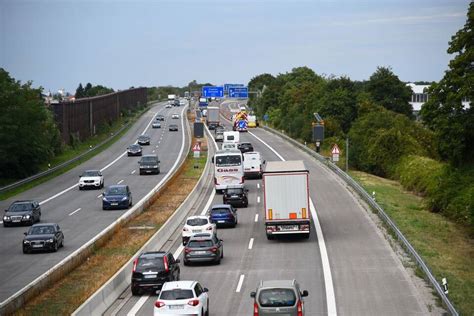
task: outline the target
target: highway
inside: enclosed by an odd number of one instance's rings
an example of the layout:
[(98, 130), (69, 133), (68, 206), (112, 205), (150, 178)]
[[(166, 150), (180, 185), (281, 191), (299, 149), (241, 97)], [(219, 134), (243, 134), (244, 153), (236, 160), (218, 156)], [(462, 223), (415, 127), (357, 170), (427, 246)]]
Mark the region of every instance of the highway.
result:
[[(354, 197), (345, 184), (322, 165), (307, 154), (299, 150), (280, 138), (262, 129), (258, 128), (240, 134), (241, 142), (252, 142), (255, 151), (259, 151), (267, 161), (276, 160), (303, 160), (310, 171), (310, 196), (314, 203), (312, 233), (309, 240), (289, 239), (267, 241), (264, 229), (263, 197), (260, 180), (246, 180), (246, 185), (249, 190), (249, 206), (238, 210), (239, 223), (236, 228), (218, 229), (218, 236), (224, 240), (224, 259), (220, 265), (181, 266), (181, 280), (197, 280), (209, 289), (211, 315), (251, 315), (253, 311), (253, 302), (249, 295), (256, 288), (258, 281), (266, 279), (298, 279), (302, 289), (309, 290), (309, 295), (305, 300), (306, 315), (425, 315), (429, 312), (423, 297), (387, 241), (358, 199)], [(151, 315), (157, 295), (133, 297), (128, 289), (109, 309), (105, 315)], [(205, 213), (211, 204), (222, 203), (222, 196), (213, 194), (209, 197), (203, 197), (197, 213)], [(179, 229), (170, 238), (175, 243), (162, 250), (171, 250), (178, 257), (182, 252)], [(322, 228), (317, 239), (315, 223)], [(224, 115), (229, 118), (230, 113)]]
[[(59, 224), (65, 235), (65, 246), (56, 253), (39, 253), (26, 255), (22, 253), (23, 232), (27, 231), (29, 227), (0, 227), (0, 250), (2, 263), (0, 267), (0, 302), (5, 300), (31, 282), (95, 236), (127, 211), (119, 210), (102, 211), (101, 190), (87, 190), (79, 191), (77, 184), (80, 176), (84, 170), (93, 169), (102, 169), (105, 181), (105, 186), (118, 183), (128, 184), (131, 190), (134, 205), (157, 185), (177, 162), (187, 155), (187, 150), (185, 144), (190, 144), (185, 120), (186, 108), (182, 106), (166, 109), (163, 103), (157, 103), (134, 124), (123, 137), (102, 152), (83, 164), (47, 182), (9, 199), (0, 202), (0, 209), (5, 210), (13, 200), (30, 199), (40, 201), (42, 212), (41, 222), (54, 222)], [(126, 148), (136, 140), (143, 132), (151, 137), (151, 146), (143, 146), (143, 154), (157, 153), (161, 161), (161, 173), (157, 175), (139, 175), (137, 163), (140, 157), (127, 157)], [(152, 129), (151, 124), (154, 120), (156, 114), (164, 114), (165, 118), (161, 129)], [(179, 132), (168, 132), (168, 126), (171, 122), (179, 125)], [(180, 115), (180, 119), (171, 119), (172, 112)]]

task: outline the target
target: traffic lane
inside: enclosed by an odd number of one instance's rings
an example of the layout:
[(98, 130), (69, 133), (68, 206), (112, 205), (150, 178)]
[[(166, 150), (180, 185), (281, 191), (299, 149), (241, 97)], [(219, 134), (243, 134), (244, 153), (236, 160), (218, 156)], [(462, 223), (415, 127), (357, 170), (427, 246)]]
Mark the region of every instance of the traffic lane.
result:
[(413, 314), (424, 314), (428, 313), (419, 293), (403, 265), (377, 226), (369, 216), (358, 200), (348, 191), (345, 183), (310, 156), (274, 135), (261, 129), (251, 131), (263, 139), (272, 147), (279, 148), (286, 159), (293, 160), (304, 160), (306, 166), (310, 172), (310, 194), (314, 202), (325, 238), (334, 284), (338, 314), (388, 315)]
[[(5, 299), (46, 271), (52, 266), (51, 262), (57, 263), (98, 233), (123, 214), (124, 211), (117, 211), (105, 212), (101, 211), (101, 199), (97, 193), (102, 191), (89, 191), (73, 192), (79, 189), (75, 188), (75, 190), (57, 198), (47, 204), (51, 209), (47, 212), (43, 206), (42, 222), (52, 221), (59, 223), (64, 232), (66, 246), (54, 255), (37, 257), (38, 262), (32, 266), (31, 259), (22, 254), (21, 248), (22, 232), (28, 228), (13, 228), (1, 231), (12, 235), (0, 247), (2, 253), (10, 252), (16, 254), (4, 259), (4, 263), (0, 269), (0, 274), (5, 277), (2, 281), (2, 290), (0, 290), (0, 297)], [(143, 196), (159, 181), (150, 177), (149, 179), (136, 181), (139, 189), (138, 199)], [(117, 165), (110, 167), (111, 171), (118, 167), (117, 174), (113, 173), (112, 183), (118, 183), (127, 179), (128, 174), (119, 174), (126, 169), (119, 165), (128, 159), (120, 159)], [(170, 166), (176, 161), (177, 153), (174, 149), (176, 142), (174, 139), (173, 146), (167, 152), (172, 156), (163, 163)], [(73, 222), (69, 226), (70, 218)], [(105, 180), (110, 183), (110, 178)], [(165, 176), (161, 174), (160, 179)]]
[[(183, 254), (179, 257), (181, 261), (180, 267), (181, 271), (181, 280), (198, 280), (203, 286), (209, 288), (210, 306), (211, 315), (234, 315), (235, 308), (234, 295), (241, 295), (241, 293), (236, 293), (237, 286), (241, 275), (247, 273), (247, 263), (254, 249), (248, 249), (250, 240), (255, 235), (255, 215), (257, 211), (259, 203), (257, 203), (257, 183), (260, 181), (251, 181), (248, 186), (252, 190), (249, 190), (249, 206), (246, 208), (238, 208), (238, 225), (234, 228), (218, 228), (217, 236), (224, 240), (224, 256), (220, 265), (212, 264), (193, 264), (189, 266), (184, 266), (183, 261)], [(139, 311), (138, 315), (149, 315), (153, 313), (154, 303), (157, 298), (157, 294), (149, 297), (143, 306)], [(222, 195), (216, 194), (211, 205), (222, 204)], [(129, 304), (117, 315), (126, 315), (134, 304)], [(181, 238), (174, 243), (173, 252), (180, 246)]]

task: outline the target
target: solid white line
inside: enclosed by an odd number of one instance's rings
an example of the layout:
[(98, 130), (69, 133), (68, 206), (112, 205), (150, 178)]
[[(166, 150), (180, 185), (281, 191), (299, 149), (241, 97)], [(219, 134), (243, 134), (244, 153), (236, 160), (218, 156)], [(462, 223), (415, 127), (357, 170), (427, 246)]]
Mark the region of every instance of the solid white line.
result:
[(248, 249), (251, 250), (253, 246), (254, 240), (254, 238), (251, 238), (249, 242)]
[(241, 291), (241, 288), (245, 277), (246, 276), (242, 274), (241, 276), (240, 274), (240, 276), (236, 290), (237, 293)]
[(131, 174), (135, 174), (136, 172), (136, 170), (133, 170), (131, 173)]
[[(318, 240), (318, 244), (320, 249), (321, 259), (323, 268), (323, 272), (325, 284), (326, 299), (327, 307), (327, 315), (336, 316), (337, 314), (336, 304), (331, 270), (326, 247), (323, 234), (315, 208), (313, 203), (310, 198), (310, 209), (316, 230)], [(253, 133), (249, 131), (247, 132), (253, 136), (267, 147), (274, 153), (283, 161), (286, 161), (279, 153), (264, 141)]]
[(177, 249), (173, 255), (176, 260), (177, 257), (178, 259), (180, 255), (184, 249), (184, 247), (181, 243), (180, 245)]
[(102, 196), (102, 194), (101, 194), (97, 196), (97, 198), (101, 198)]
[(69, 214), (69, 216), (71, 216), (81, 210), (81, 208), (79, 208)]
[(139, 311), (146, 301), (148, 300), (149, 296), (150, 295), (143, 295), (145, 296), (141, 296), (139, 300), (137, 302), (127, 314), (127, 316), (135, 316)]
[(121, 180), (116, 184), (120, 184), (125, 181), (123, 179)]
[(257, 188), (260, 189), (260, 185), (261, 184), (257, 183)]
[(63, 194), (69, 191), (78, 186), (78, 184), (76, 184), (72, 186), (54, 195), (50, 197), (45, 200), (39, 202), (40, 205), (42, 205)]
[(255, 214), (255, 222), (258, 222), (259, 214)]
[(260, 196), (258, 196), (257, 199), (257, 203), (260, 203)]
[(200, 215), (206, 215), (207, 212), (214, 198), (216, 193), (215, 190), (213, 190), (209, 198)]

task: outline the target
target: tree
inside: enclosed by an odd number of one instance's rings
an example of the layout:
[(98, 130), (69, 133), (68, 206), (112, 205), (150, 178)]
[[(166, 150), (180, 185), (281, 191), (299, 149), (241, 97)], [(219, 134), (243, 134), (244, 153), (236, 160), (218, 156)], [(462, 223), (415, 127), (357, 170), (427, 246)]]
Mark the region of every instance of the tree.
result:
[[(429, 92), (430, 98), (423, 106), (421, 110), (421, 116), (424, 123), (437, 134), (439, 142), (439, 155), (456, 166), (474, 162), (474, 103), (474, 60), (474, 2), (470, 2), (466, 24), (451, 39), (447, 52), (455, 55), (449, 64), (449, 68), (440, 82), (431, 86)], [(463, 105), (463, 100), (470, 100), (470, 106)]]
[(76, 99), (83, 98), (84, 96), (84, 89), (81, 82), (76, 90), (75, 97)]
[(0, 67), (0, 107), (2, 110), (0, 113), (0, 178), (19, 178), (28, 176), (38, 171), (41, 164), (45, 163), (60, 149), (59, 132), (54, 123), (52, 112), (46, 106), (40, 96), (41, 89), (33, 89), (30, 81), (23, 85), (9, 76), (9, 73)]
[(90, 97), (89, 93), (90, 93), (91, 88), (92, 90), (92, 85), (89, 81), (89, 83), (87, 83), (84, 89), (84, 96), (86, 97)]
[(378, 67), (376, 71), (371, 76), (366, 85), (368, 91), (375, 102), (389, 110), (406, 115), (410, 118), (413, 118), (413, 108), (409, 103), (412, 93), (411, 88), (404, 83), (392, 72), (391, 68), (382, 67)]

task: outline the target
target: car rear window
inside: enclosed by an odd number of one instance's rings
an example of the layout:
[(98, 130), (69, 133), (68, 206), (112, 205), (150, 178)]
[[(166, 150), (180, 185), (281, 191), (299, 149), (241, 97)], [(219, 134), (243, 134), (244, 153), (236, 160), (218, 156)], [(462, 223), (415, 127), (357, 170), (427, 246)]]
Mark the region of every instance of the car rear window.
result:
[(192, 226), (200, 226), (208, 224), (208, 220), (203, 218), (195, 218), (193, 219), (188, 219), (186, 223), (187, 225)]
[(213, 245), (212, 241), (210, 240), (191, 240), (188, 244), (187, 246), (190, 248), (201, 248), (212, 247)]
[(227, 194), (240, 194), (242, 193), (242, 189), (227, 189)]
[(230, 210), (227, 208), (216, 208), (218, 209), (213, 209), (211, 210), (211, 214), (226, 214), (230, 213)]
[(82, 176), (85, 177), (92, 177), (99, 176), (99, 172), (97, 171), (85, 171)]
[(27, 211), (33, 209), (33, 207), (31, 203), (16, 203), (12, 205), (11, 206), (9, 209), (10, 212), (22, 212)]
[(291, 289), (287, 289), (275, 288), (273, 289), (267, 289), (261, 290), (258, 298), (259, 304), (263, 307), (277, 307), (294, 306), (296, 302), (296, 297), (294, 291)]
[(164, 300), (172, 300), (189, 299), (194, 297), (192, 290), (188, 289), (174, 289), (172, 290), (165, 290), (160, 292), (160, 294), (159, 299)]
[(155, 162), (159, 159), (157, 157), (151, 156), (143, 156), (142, 158), (142, 162)]
[(153, 268), (164, 269), (164, 262), (163, 257), (159, 256), (154, 256), (152, 257), (140, 257), (137, 263), (136, 271), (140, 272), (143, 271)]
[(126, 194), (126, 188), (124, 187), (111, 187), (113, 188), (109, 188), (106, 193), (108, 195), (113, 195)]

